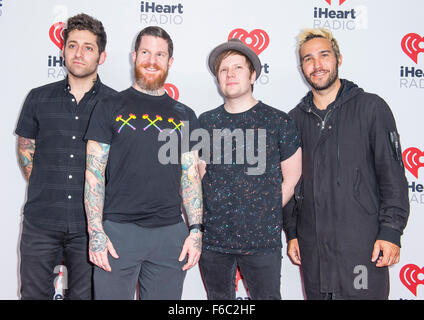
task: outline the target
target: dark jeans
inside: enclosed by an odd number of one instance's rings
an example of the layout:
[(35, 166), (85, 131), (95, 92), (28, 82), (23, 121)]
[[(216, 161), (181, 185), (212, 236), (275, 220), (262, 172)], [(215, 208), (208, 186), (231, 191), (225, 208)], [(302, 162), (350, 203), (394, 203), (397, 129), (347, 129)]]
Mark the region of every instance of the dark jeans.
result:
[(240, 271), (246, 283), (250, 298), (254, 300), (281, 300), (280, 288), (281, 268), (281, 249), (274, 253), (266, 254), (242, 255), (221, 253), (205, 250), (203, 250), (199, 263), (199, 265), (208, 295), (208, 300), (234, 300), (236, 295), (235, 292), (235, 285), (237, 266), (240, 268)]
[(59, 271), (54, 268), (64, 263), (67, 269), (63, 276), (67, 278), (67, 288), (65, 291), (65, 299), (74, 300), (92, 300), (92, 275), (93, 269), (88, 260), (88, 236), (86, 232), (80, 233), (70, 233), (46, 230), (33, 225), (24, 218), (20, 245), (21, 257), (21, 263), (20, 267), (21, 277), (21, 299), (25, 300), (29, 299), (36, 300), (52, 300), (55, 292), (54, 283)]
[(112, 271), (108, 272), (96, 266), (94, 272), (94, 300), (134, 300), (137, 283), (139, 284), (139, 300), (177, 300), (181, 299), (186, 271), (181, 270), (186, 261), (177, 261), (188, 233), (187, 225), (183, 222), (172, 225), (154, 228), (145, 228), (132, 223), (118, 223), (106, 220), (103, 224), (105, 232), (112, 243), (119, 257), (115, 259), (108, 253), (108, 258)]

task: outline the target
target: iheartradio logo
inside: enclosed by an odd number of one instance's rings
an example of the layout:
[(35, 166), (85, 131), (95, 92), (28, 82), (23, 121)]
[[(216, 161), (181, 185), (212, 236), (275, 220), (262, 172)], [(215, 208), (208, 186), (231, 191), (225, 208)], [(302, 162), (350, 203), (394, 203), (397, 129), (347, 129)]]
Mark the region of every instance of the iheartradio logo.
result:
[(179, 101), (178, 100), (179, 98), (179, 92), (178, 88), (174, 85), (170, 83), (165, 83), (164, 86), (164, 88), (168, 95), (175, 100)]
[(400, 272), (400, 279), (401, 281), (405, 286), (407, 288), (411, 291), (411, 293), (417, 296), (417, 287), (424, 284), (424, 268), (421, 268), (414, 264), (408, 264), (403, 267)]
[[(330, 6), (332, 4), (332, 0), (325, 0)], [(339, 0), (339, 5), (341, 5), (347, 0)]]
[(50, 27), (49, 34), (51, 40), (61, 51), (63, 48), (64, 40), (63, 36), (63, 32), (65, 25), (65, 23), (61, 22), (57, 22)]
[(228, 40), (235, 38), (240, 40), (244, 43), (249, 47), (258, 55), (262, 52), (268, 47), (270, 40), (268, 34), (264, 30), (260, 29), (255, 29), (249, 32), (241, 28), (237, 28), (230, 32), (228, 36)]
[(418, 54), (420, 53), (424, 53), (424, 38), (419, 35), (415, 33), (409, 33), (402, 38), (401, 45), (402, 49), (405, 53), (407, 55), (417, 64), (418, 64)]
[(412, 147), (405, 150), (404, 149), (403, 156), (403, 160), (405, 168), (416, 178), (418, 179), (418, 172), (419, 168), (424, 167), (424, 152), (414, 147)]

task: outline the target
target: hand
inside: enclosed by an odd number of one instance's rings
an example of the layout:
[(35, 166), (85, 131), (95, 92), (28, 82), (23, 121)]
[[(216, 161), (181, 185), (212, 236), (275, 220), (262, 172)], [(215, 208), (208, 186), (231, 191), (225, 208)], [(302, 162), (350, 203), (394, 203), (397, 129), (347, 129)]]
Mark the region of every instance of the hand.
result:
[(201, 232), (196, 233), (190, 232), (189, 236), (187, 237), (185, 241), (180, 255), (178, 261), (183, 261), (188, 253), (188, 258), (187, 262), (182, 268), (183, 271), (187, 270), (191, 268), (196, 265), (200, 258), (202, 245), (202, 236)]
[(300, 249), (299, 248), (298, 241), (297, 239), (293, 239), (289, 241), (287, 251), (288, 255), (294, 264), (299, 265), (301, 265)]
[(201, 178), (202, 179), (206, 172), (206, 162), (204, 160), (200, 160), (200, 158), (197, 164), (197, 168)]
[[(390, 266), (399, 262), (400, 260), (400, 248), (396, 245), (388, 241), (382, 240), (377, 240), (374, 245), (371, 262), (377, 261), (376, 267), (381, 267)], [(382, 250), (382, 256), (378, 257), (380, 252)]]
[(103, 231), (91, 230), (89, 233), (89, 259), (92, 263), (110, 273), (111, 269), (108, 259), (108, 251), (112, 257), (116, 259), (119, 258), (111, 242), (107, 236)]

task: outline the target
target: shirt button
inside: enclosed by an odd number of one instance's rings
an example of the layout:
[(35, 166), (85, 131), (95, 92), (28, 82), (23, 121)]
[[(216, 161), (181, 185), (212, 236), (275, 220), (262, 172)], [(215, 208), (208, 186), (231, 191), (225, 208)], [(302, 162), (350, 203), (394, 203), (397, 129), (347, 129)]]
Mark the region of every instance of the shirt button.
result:
[(75, 140), (76, 138), (76, 136), (72, 136), (72, 139)]
[(77, 116), (75, 116), (75, 119), (78, 120), (80, 118)]
[(68, 177), (69, 179), (73, 179), (71, 178), (74, 176), (70, 175)]
[(72, 199), (72, 196), (70, 195), (68, 195), (68, 199)]
[(76, 99), (72, 98), (72, 102), (75, 102), (75, 100)]
[(331, 130), (332, 128), (331, 124), (328, 128)]
[(70, 158), (74, 158), (74, 155), (72, 154), (71, 153)]

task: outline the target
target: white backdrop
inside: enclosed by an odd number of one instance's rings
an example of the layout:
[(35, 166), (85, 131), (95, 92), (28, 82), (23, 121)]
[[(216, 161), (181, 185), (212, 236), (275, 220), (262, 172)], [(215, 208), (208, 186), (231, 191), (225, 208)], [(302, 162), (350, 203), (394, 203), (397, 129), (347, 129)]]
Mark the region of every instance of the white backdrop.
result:
[[(379, 94), (389, 103), (396, 118), (404, 154), (406, 173), (410, 186), (411, 215), (402, 240), (401, 260), (399, 264), (391, 268), (391, 299), (424, 299), (424, 264), (423, 235), (424, 217), (424, 141), (422, 132), (424, 112), (423, 106), (424, 88), (424, 20), (422, 15), (424, 4), (422, 0), (393, 1), (377, 0), (300, 0), (296, 1), (254, 0), (181, 0), (177, 1), (165, 0), (142, 1), (138, 0), (107, 1), (103, 0), (51, 0), (45, 1), (23, 0), (0, 0), (0, 95), (4, 126), (0, 128), (2, 155), (0, 159), (0, 194), (3, 207), (1, 230), (0, 299), (17, 299), (19, 295), (19, 244), (21, 216), (26, 194), (26, 184), (19, 168), (16, 153), (16, 138), (14, 131), (23, 101), (31, 88), (62, 79), (65, 73), (59, 62), (60, 51), (49, 31), (52, 25), (80, 12), (90, 14), (103, 22), (108, 36), (107, 61), (98, 69), (102, 81), (117, 90), (123, 90), (132, 84), (130, 54), (136, 34), (147, 25), (159, 25), (168, 31), (173, 39), (175, 48), (175, 60), (167, 80), (177, 88), (180, 100), (195, 110), (197, 115), (222, 103), (213, 78), (207, 68), (207, 57), (212, 48), (228, 39), (229, 33), (241, 28), (247, 42), (261, 51), (259, 55), (264, 66), (263, 73), (255, 85), (254, 96), (270, 105), (287, 112), (293, 108), (308, 90), (297, 67), (296, 37), (302, 28), (315, 26), (330, 28), (338, 39), (344, 60), (340, 72), (340, 77), (352, 80), (367, 91)], [(299, 268), (291, 263), (286, 254), (285, 240), (283, 235), (282, 299), (304, 299)], [(205, 299), (206, 295), (197, 266), (188, 272), (182, 299)], [(245, 288), (240, 284), (238, 294), (239, 299), (247, 298)]]

